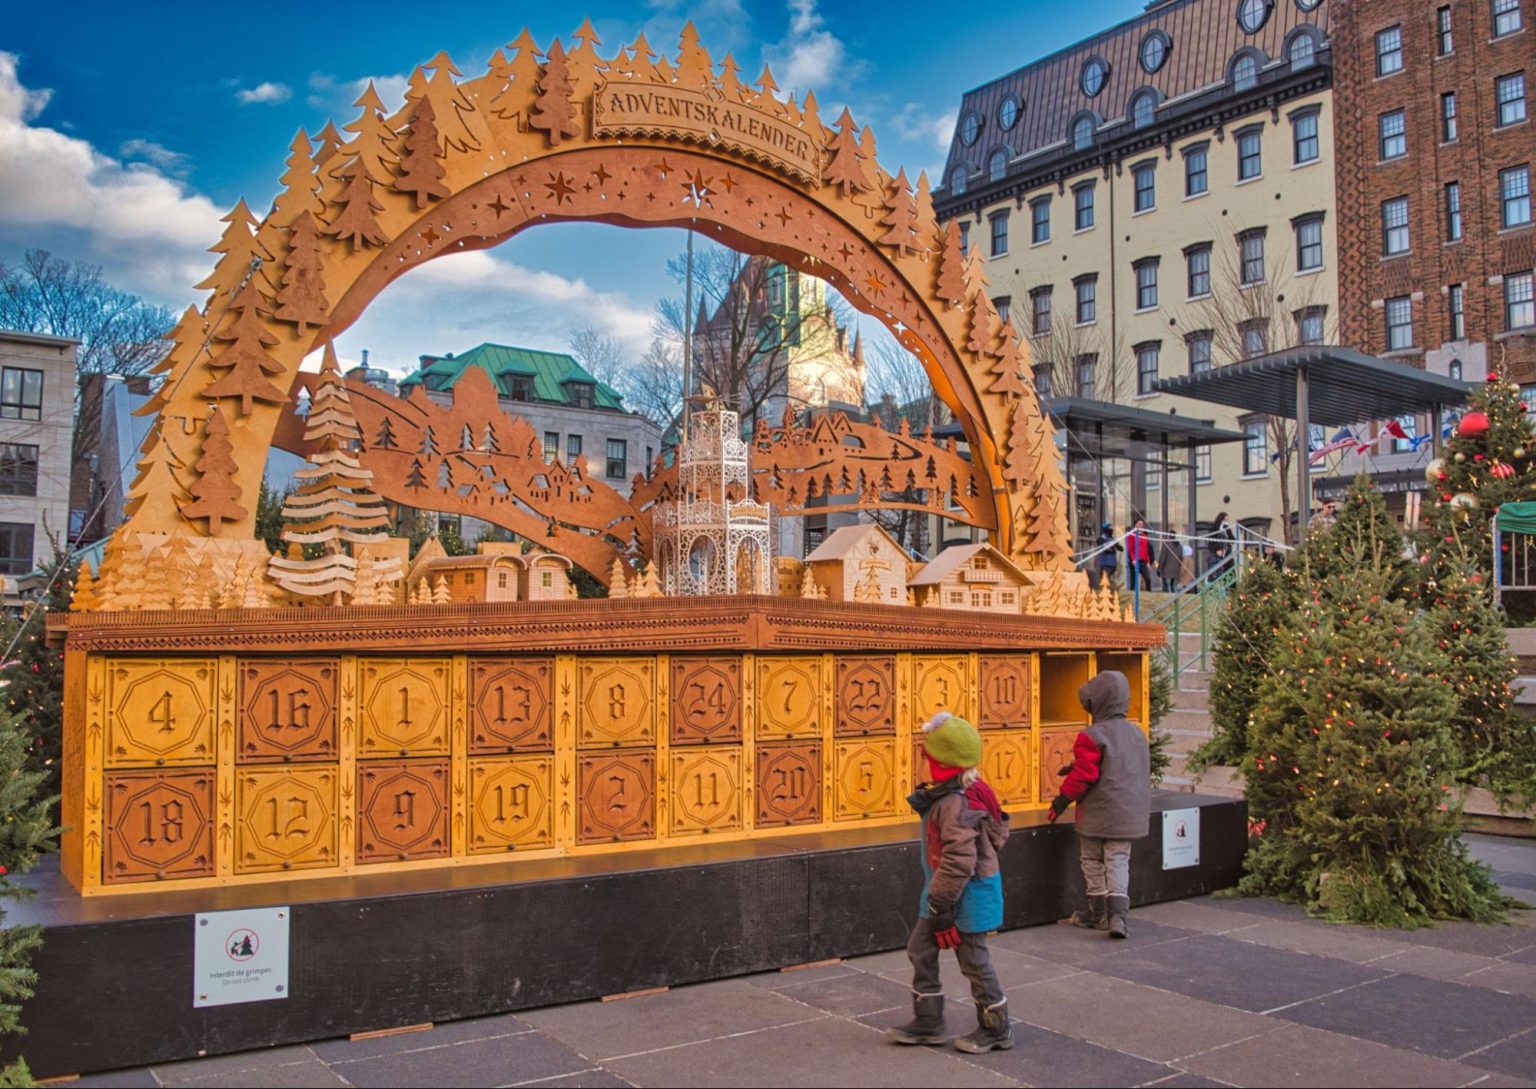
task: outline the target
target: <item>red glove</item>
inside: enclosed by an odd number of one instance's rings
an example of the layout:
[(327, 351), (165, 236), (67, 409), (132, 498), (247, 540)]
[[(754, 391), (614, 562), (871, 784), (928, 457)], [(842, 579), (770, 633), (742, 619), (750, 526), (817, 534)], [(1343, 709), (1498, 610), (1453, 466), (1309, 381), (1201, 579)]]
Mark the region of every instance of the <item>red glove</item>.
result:
[(1047, 820), (1049, 824), (1054, 824), (1062, 814), (1070, 807), (1071, 803), (1066, 797), (1058, 795), (1053, 801), (1047, 816)]
[(956, 949), (961, 943), (961, 935), (957, 927), (952, 905), (941, 906), (929, 901), (929, 921), (936, 943), (940, 949)]

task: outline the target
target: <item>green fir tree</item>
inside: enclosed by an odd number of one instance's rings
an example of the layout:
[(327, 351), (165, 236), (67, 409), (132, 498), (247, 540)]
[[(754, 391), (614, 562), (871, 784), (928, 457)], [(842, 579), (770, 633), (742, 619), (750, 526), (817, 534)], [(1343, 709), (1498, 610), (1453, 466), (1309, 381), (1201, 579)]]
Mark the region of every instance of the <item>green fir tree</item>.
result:
[[(1299, 558), (1305, 594), (1282, 627), (1269, 674), (1260, 685), (1248, 732), (1247, 791), (1250, 817), (1263, 831), (1251, 841), (1241, 891), (1295, 901), (1333, 920), (1410, 928), (1437, 919), (1500, 920), (1507, 906), (1486, 868), (1471, 859), (1459, 838), (1460, 808), (1455, 789), (1458, 750), (1451, 723), (1458, 707), (1449, 654), (1442, 652), (1402, 594), (1401, 535), (1389, 523), (1380, 497), (1366, 492), (1367, 506), (1313, 536)], [(1317, 557), (1330, 561), (1329, 577), (1322, 578), (1306, 564)]]
[(1213, 736), (1191, 754), (1186, 765), (1196, 773), (1212, 766), (1243, 766), (1247, 752), (1247, 732), (1250, 715), (1256, 703), (1259, 686), (1270, 671), (1270, 664), (1276, 653), (1282, 625), (1294, 609), (1297, 580), (1268, 562), (1250, 563), (1229, 596), (1216, 630), (1214, 668), (1209, 687), (1209, 714)]
[(49, 645), (46, 632), (49, 615), (67, 613), (79, 567), (57, 551), (43, 569), (48, 591), (38, 600), (27, 604), (19, 618), (0, 625), (0, 638), (10, 651), (0, 679), (4, 686), (4, 706), (13, 714), (26, 716), (27, 748), (30, 769), (43, 774), (43, 793), (56, 794), (59, 784), (63, 718), (62, 701), (64, 668), (62, 648)]

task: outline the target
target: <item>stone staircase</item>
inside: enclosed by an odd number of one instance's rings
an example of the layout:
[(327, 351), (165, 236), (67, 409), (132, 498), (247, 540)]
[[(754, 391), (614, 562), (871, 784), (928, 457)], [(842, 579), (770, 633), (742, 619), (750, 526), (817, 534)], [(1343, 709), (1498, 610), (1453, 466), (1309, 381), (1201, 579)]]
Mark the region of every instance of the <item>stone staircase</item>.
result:
[[(1188, 755), (1211, 738), (1212, 732), (1209, 710), (1209, 691), (1211, 673), (1190, 669), (1182, 673), (1174, 693), (1173, 707), (1160, 724), (1159, 729), (1170, 734), (1169, 752), (1173, 758), (1162, 782), (1163, 789), (1231, 797), (1242, 796), (1242, 779), (1236, 768), (1212, 767), (1199, 776), (1185, 767)], [(1183, 633), (1181, 637), (1181, 657), (1186, 660), (1199, 653), (1199, 633)]]

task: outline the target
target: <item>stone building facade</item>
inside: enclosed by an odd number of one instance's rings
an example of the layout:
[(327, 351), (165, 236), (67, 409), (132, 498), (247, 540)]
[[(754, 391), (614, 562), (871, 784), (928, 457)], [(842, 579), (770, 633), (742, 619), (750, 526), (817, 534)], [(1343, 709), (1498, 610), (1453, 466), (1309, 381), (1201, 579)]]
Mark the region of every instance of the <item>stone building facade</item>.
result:
[(73, 422), (78, 342), (67, 338), (0, 330), (0, 576), (5, 576), (4, 599), (15, 604), (17, 581), (51, 558), (55, 539), (62, 549), (69, 546)]

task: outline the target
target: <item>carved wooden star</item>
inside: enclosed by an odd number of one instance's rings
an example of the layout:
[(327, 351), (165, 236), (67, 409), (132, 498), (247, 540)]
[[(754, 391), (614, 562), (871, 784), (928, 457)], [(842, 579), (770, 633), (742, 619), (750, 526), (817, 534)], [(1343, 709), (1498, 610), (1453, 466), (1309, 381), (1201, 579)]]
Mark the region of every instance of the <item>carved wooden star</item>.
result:
[(873, 273), (865, 280), (865, 284), (868, 288), (871, 294), (878, 294), (884, 291), (888, 285), (883, 281), (878, 273)]
[(559, 173), (550, 175), (551, 181), (544, 183), (545, 187), (556, 200), (558, 206), (568, 201), (575, 190), (570, 184), (570, 180), (560, 171)]
[(728, 171), (723, 177), (721, 181), (722, 186), (728, 194), (733, 191), (734, 187), (738, 183), (733, 174)]
[(601, 163), (598, 168), (592, 171), (592, 175), (597, 181), (599, 185), (603, 185), (612, 176)]
[(851, 246), (845, 242), (840, 247), (838, 252), (845, 260), (851, 258), (855, 252)]
[(498, 194), (495, 200), (488, 205), (491, 209), (495, 210), (498, 218), (511, 207), (504, 202), (500, 194)]
[(434, 244), (440, 237), (431, 225), (422, 234), (423, 238), (429, 246)]
[(653, 168), (660, 172), (663, 178), (673, 169), (664, 156), (658, 163), (654, 164)]
[(793, 217), (788, 211), (786, 206), (781, 206), (781, 210), (777, 213), (773, 213), (781, 220), (781, 224), (786, 225)]

